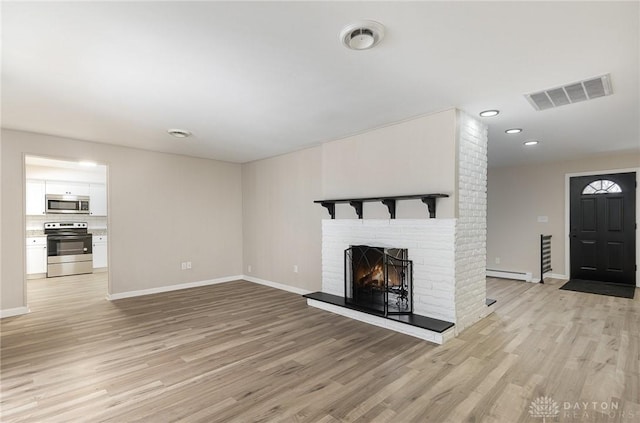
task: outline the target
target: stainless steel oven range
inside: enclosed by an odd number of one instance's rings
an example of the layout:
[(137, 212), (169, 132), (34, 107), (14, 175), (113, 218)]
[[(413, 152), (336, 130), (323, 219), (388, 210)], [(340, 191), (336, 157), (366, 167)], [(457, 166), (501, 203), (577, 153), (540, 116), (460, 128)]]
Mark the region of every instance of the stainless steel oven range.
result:
[(88, 224), (85, 222), (49, 222), (44, 224), (44, 230), (47, 237), (47, 277), (53, 277), (89, 273), (93, 273), (92, 236), (87, 230)]

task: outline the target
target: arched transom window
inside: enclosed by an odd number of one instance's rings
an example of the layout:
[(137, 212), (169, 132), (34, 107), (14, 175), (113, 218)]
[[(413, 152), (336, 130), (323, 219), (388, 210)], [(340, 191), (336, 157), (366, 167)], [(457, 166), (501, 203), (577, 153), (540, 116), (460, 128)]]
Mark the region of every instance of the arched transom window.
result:
[(583, 189), (582, 194), (597, 194), (618, 193), (622, 192), (621, 187), (616, 183), (612, 181), (604, 179), (594, 181), (589, 184)]

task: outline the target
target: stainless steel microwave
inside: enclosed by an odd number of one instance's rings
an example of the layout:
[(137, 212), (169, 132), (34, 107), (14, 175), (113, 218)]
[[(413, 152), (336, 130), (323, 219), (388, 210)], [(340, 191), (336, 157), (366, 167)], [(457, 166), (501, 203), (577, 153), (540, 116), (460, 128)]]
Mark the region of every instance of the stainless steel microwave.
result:
[(46, 196), (46, 213), (58, 213), (81, 214), (90, 214), (89, 203), (90, 196), (60, 195), (54, 195), (50, 194)]

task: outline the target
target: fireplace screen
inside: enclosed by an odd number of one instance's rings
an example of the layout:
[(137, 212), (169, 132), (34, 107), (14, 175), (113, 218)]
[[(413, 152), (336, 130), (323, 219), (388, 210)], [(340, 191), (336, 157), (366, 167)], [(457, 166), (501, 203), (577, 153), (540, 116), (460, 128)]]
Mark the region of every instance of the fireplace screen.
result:
[(412, 314), (412, 280), (413, 274), (411, 261), (407, 259), (408, 249), (382, 248), (360, 245), (351, 247), (345, 250), (345, 299), (347, 303), (361, 306), (383, 315), (396, 314)]

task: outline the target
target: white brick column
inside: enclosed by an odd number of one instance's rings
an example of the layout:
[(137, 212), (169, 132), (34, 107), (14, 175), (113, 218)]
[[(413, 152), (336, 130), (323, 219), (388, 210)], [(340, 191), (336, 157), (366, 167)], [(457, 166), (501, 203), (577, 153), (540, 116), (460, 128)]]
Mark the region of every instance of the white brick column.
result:
[(487, 126), (462, 112), (458, 112), (457, 167), (457, 217), (455, 236), (455, 295), (456, 329), (458, 333), (487, 315), (486, 296), (486, 221), (487, 199), (486, 193), (487, 179)]

